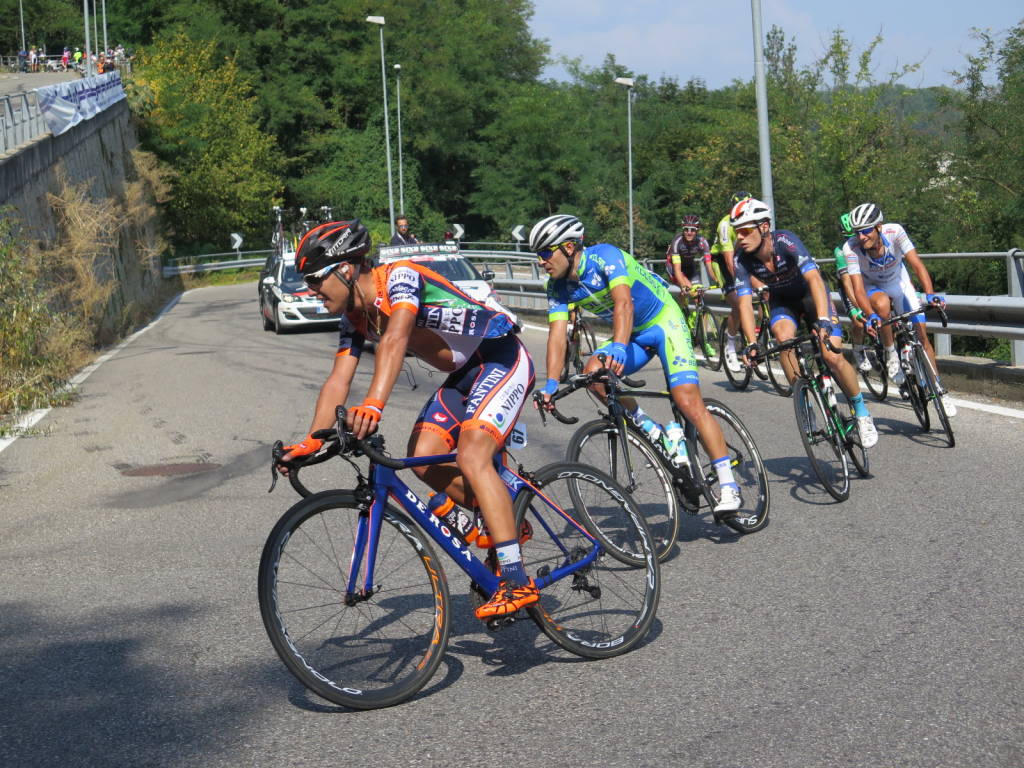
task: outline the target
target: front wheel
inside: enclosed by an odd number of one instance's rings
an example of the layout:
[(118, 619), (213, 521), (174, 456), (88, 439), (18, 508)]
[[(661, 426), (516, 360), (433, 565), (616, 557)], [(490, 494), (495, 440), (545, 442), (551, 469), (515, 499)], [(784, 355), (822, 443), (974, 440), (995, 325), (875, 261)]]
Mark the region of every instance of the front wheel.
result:
[(914, 365), (903, 365), (901, 353), (901, 362), (905, 376), (905, 380), (902, 386), (905, 390), (911, 403), (912, 407), (921, 427), (925, 431), (930, 430), (930, 418), (928, 410), (927, 395), (924, 384), (920, 379), (919, 374)]
[(716, 371), (720, 369), (722, 364), (722, 349), (720, 341), (718, 324), (713, 314), (707, 307), (703, 307), (698, 313), (694, 335), (694, 349), (702, 354), (705, 359), (705, 363), (710, 370)]
[[(753, 533), (765, 527), (768, 523), (770, 507), (770, 495), (767, 472), (758, 449), (752, 437), (739, 417), (721, 402), (705, 398), (704, 403), (707, 410), (715, 420), (723, 434), (734, 480), (739, 487), (743, 505), (735, 516), (724, 518), (722, 522), (738, 532), (745, 534)], [(712, 507), (721, 499), (718, 488), (718, 475), (712, 463), (713, 458), (707, 452), (692, 426), (688, 424), (687, 429), (694, 483), (704, 489), (709, 502)]]
[(599, 469), (607, 473), (629, 493), (644, 517), (652, 536), (659, 561), (667, 559), (675, 544), (679, 528), (679, 504), (673, 489), (672, 475), (649, 444), (632, 429), (627, 426), (626, 432), (629, 464), (632, 468), (632, 476), (627, 466), (627, 446), (623, 445), (617, 426), (607, 419), (597, 419), (581, 426), (572, 436), (566, 451), (566, 461), (579, 462)]
[(303, 499), (286, 512), (271, 531), (261, 557), (258, 580), (259, 603), (264, 625), (275, 649), (290, 672), (311, 691), (333, 703), (364, 710), (391, 706), (412, 697), (432, 677), (444, 655), (449, 636), (449, 594), (446, 578), (429, 540), (404, 513), (388, 505), (383, 511), (374, 566), (375, 584), (359, 583), (367, 563), (363, 562), (353, 590), (348, 583), (354, 552), (364, 552), (369, 519), (351, 492), (327, 491)]
[(768, 377), (777, 393), (784, 397), (792, 396), (792, 388), (787, 378), (781, 359), (778, 355), (769, 354), (775, 344), (774, 338), (768, 328), (764, 327), (759, 335), (759, 343), (765, 352), (764, 359), (764, 364)]
[(923, 382), (927, 400), (931, 402), (938, 416), (940, 425), (944, 431), (946, 440), (949, 447), (955, 447), (955, 438), (948, 415), (943, 402), (940, 390), (936, 381), (936, 375), (930, 361), (923, 347), (917, 346), (915, 350), (916, 366), (920, 374), (920, 378)]
[[(588, 658), (607, 658), (625, 653), (644, 639), (656, 615), (660, 594), (660, 571), (651, 536), (641, 514), (620, 485), (604, 473), (582, 464), (551, 464), (537, 471), (531, 480), (537, 491), (527, 485), (516, 499), (515, 508), (517, 531), (528, 523), (532, 534), (522, 545), (523, 566), (541, 589), (540, 601), (526, 610), (551, 641), (573, 654)], [(590, 558), (589, 563), (569, 573), (563, 569)]]
[(831, 418), (831, 412), (822, 401), (821, 394), (805, 379), (799, 378), (794, 385), (794, 408), (801, 439), (814, 472), (828, 493), (839, 502), (848, 498), (850, 490), (850, 475), (847, 455), (840, 435)]

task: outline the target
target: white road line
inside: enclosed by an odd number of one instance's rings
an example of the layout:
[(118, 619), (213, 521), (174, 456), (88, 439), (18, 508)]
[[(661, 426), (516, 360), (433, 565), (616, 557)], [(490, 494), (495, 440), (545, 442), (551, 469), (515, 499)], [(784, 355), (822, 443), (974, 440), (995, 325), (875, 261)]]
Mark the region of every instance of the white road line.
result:
[[(175, 306), (185, 293), (173, 297), (151, 322), (128, 337), (116, 346), (99, 357), (83, 369), (69, 381), (69, 389), (77, 388), (102, 364), (117, 354), (120, 350), (154, 326), (157, 322)], [(32, 427), (50, 412), (51, 408), (33, 410), (22, 417), (12, 426), (12, 436), (0, 438), (0, 453), (16, 441), (24, 432)]]
[(951, 398), (952, 403), (958, 407), (961, 407), (1019, 419), (1024, 419), (1024, 410), (1014, 409), (996, 405), (975, 402), (958, 398)]

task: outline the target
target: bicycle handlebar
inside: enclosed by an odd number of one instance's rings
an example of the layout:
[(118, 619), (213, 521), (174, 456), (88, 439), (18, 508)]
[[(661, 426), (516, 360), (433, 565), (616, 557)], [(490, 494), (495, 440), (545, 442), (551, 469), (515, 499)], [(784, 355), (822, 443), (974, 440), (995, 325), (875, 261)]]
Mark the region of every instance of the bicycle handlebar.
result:
[(638, 389), (646, 386), (646, 381), (618, 375), (607, 368), (601, 368), (587, 374), (576, 374), (570, 377), (565, 387), (550, 395), (550, 400), (545, 401), (543, 392), (534, 392), (533, 399), (537, 404), (543, 422), (546, 422), (546, 415), (550, 413), (557, 420), (564, 424), (575, 424), (580, 420), (576, 417), (569, 417), (562, 414), (554, 406), (549, 412), (544, 408), (544, 404), (552, 404), (557, 401), (580, 389), (589, 387), (594, 384), (602, 384), (616, 391), (622, 391), (622, 383), (631, 388)]
[[(758, 351), (765, 357), (776, 356), (784, 352), (810, 342), (820, 342), (821, 340), (817, 334), (805, 334), (783, 342), (779, 342), (773, 345), (770, 350)], [(833, 353), (840, 353), (840, 350), (833, 345), (827, 336), (824, 342), (826, 347)]]
[(944, 308), (938, 304), (924, 304), (919, 307), (908, 311), (898, 315), (891, 316), (889, 319), (882, 321), (879, 327), (883, 327), (895, 324), (906, 320), (915, 315), (926, 313), (933, 310), (938, 312), (942, 327), (947, 327), (948, 323), (948, 316)]

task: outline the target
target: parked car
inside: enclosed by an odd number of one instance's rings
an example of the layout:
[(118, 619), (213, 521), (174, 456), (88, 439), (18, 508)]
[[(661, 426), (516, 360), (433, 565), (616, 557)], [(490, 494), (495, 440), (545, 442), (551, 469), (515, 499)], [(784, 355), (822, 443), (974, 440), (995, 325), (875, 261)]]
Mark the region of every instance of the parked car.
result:
[(293, 328), (306, 327), (337, 327), (338, 318), (330, 314), (320, 299), (307, 288), (294, 266), (294, 252), (287, 251), (279, 256), (271, 256), (264, 268), (266, 272), (258, 282), (260, 311), (264, 330), (274, 330), (277, 335)]

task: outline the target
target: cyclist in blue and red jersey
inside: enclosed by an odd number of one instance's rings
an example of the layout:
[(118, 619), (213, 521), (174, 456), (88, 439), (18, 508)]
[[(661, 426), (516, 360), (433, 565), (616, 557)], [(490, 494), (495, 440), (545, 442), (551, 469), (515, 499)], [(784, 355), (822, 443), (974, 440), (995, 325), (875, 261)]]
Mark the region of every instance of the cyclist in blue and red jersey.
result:
[[(549, 279), (547, 290), (549, 327), (546, 362), (549, 377), (542, 391), (547, 401), (558, 388), (558, 380), (550, 375), (562, 370), (566, 353), (568, 309), (572, 304), (612, 323), (612, 339), (595, 351), (583, 370), (587, 374), (605, 365), (615, 373), (627, 375), (644, 367), (655, 355), (659, 356), (673, 401), (696, 429), (718, 475), (722, 495), (714, 510), (717, 520), (736, 513), (743, 503), (733, 474), (724, 437), (718, 424), (707, 411), (700, 393), (696, 362), (689, 333), (681, 311), (661, 278), (639, 265), (631, 255), (608, 243), (583, 247), (584, 227), (577, 217), (570, 215), (555, 215), (539, 221), (530, 233), (530, 248), (536, 252)], [(633, 399), (624, 397), (621, 401), (639, 425), (646, 417)]]
[[(729, 215), (737, 237), (735, 256), (737, 293), (739, 297), (742, 329), (749, 345), (746, 351), (748, 358), (757, 354), (755, 320), (751, 296), (753, 287), (766, 286), (770, 292), (769, 303), (772, 334), (779, 343), (794, 338), (801, 319), (819, 335), (822, 355), (854, 409), (861, 443), (865, 449), (877, 444), (877, 432), (863, 399), (855, 371), (840, 351), (834, 353), (825, 344), (826, 338), (836, 350), (841, 347), (842, 333), (838, 318), (817, 265), (800, 239), (791, 231), (771, 229), (771, 209), (762, 201), (750, 198), (736, 204)], [(796, 368), (791, 351), (779, 356), (791, 384), (796, 379)]]
[(309, 434), (285, 454), (285, 460), (314, 452), (320, 445), (311, 433), (334, 426), (336, 407), (345, 404), (365, 340), (377, 341), (373, 375), (363, 403), (348, 410), (347, 425), (358, 439), (374, 433), (408, 351), (449, 376), (421, 410), (409, 440), (409, 456), (443, 455), (457, 449), (456, 464), (423, 466), (414, 470), (427, 484), (468, 509), (479, 506), (501, 568), (500, 586), (488, 602), (476, 609), (477, 618), (487, 619), (512, 613), (539, 600), (539, 592), (524, 570), (511, 500), (493, 462), (519, 416), (534, 382), (534, 367), (511, 314), (495, 302), (477, 302), (439, 274), (422, 264), (401, 260), (371, 269), (364, 261), (370, 246), (369, 234), (359, 220), (324, 223), (305, 234), (296, 252), (296, 268), (331, 313), (342, 315), (339, 346), (332, 371), (321, 388)]

